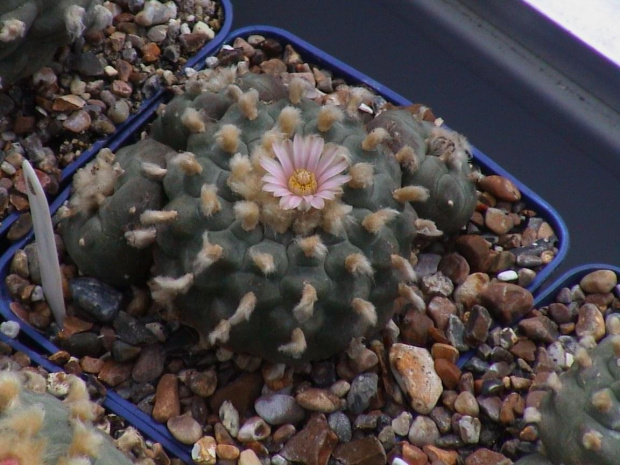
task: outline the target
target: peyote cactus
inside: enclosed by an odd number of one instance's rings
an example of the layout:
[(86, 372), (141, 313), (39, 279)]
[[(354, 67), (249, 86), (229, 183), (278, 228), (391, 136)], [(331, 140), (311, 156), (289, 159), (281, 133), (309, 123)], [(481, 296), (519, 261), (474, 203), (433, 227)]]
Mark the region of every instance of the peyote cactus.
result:
[[(75, 176), (73, 197), (60, 227), (69, 253), (82, 272), (123, 287), (147, 278), (154, 268), (149, 282), (154, 300), (178, 313), (181, 320), (197, 330), (206, 345), (218, 344), (275, 361), (296, 362), (324, 358), (346, 347), (353, 338), (372, 335), (390, 320), (397, 295), (420, 302), (410, 284), (416, 280), (409, 260), (416, 233), (439, 234), (435, 222), (447, 232), (459, 230), (471, 215), (477, 198), (473, 183), (468, 178), (467, 145), (460, 135), (417, 119), (405, 108), (386, 111), (365, 126), (357, 109), (369, 92), (353, 88), (346, 102), (322, 104), (304, 96), (304, 81), (295, 77), (287, 87), (276, 77), (248, 73), (238, 77), (233, 70), (216, 71), (201, 89), (196, 85), (170, 102), (152, 128), (150, 137), (115, 154), (103, 151), (92, 165)], [(419, 219), (413, 204), (434, 204), (424, 219)]]
[[(574, 364), (569, 370), (558, 377), (554, 374), (550, 383), (550, 390), (544, 398), (535, 416), (539, 423), (539, 433), (543, 448), (544, 455), (532, 455), (519, 460), (515, 465), (608, 465), (617, 464), (620, 453), (620, 411), (618, 401), (620, 394), (620, 331), (613, 331), (613, 334), (603, 339), (595, 349), (589, 353), (584, 349), (576, 354)], [(620, 320), (614, 317), (613, 325), (616, 330), (620, 329)]]
[(130, 460), (114, 446), (112, 440), (89, 423), (96, 417), (96, 405), (90, 401), (84, 382), (75, 376), (67, 375), (66, 384), (70, 387), (64, 401), (46, 392), (46, 380), (39, 374), (32, 372), (15, 373), (3, 371), (0, 375), (0, 463), (8, 465), (28, 465), (32, 464), (59, 465), (116, 465), (131, 464)]
[(33, 73), (50, 62), (58, 48), (69, 43), (82, 34), (84, 30), (91, 27), (101, 29), (110, 24), (112, 19), (112, 13), (101, 5), (102, 0), (2, 0), (0, 7), (0, 87)]

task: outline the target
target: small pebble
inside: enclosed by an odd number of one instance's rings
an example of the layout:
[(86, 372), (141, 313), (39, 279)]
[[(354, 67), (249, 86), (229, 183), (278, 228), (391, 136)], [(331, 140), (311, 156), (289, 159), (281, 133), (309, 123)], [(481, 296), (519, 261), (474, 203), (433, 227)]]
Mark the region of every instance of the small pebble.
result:
[(20, 330), (20, 326), (18, 322), (14, 321), (5, 321), (0, 324), (0, 332), (11, 339), (16, 339), (19, 334)]
[(188, 414), (184, 414), (184, 415), (172, 417), (167, 421), (167, 426), (173, 437), (183, 444), (191, 445), (197, 442), (202, 436), (202, 428), (198, 422)]

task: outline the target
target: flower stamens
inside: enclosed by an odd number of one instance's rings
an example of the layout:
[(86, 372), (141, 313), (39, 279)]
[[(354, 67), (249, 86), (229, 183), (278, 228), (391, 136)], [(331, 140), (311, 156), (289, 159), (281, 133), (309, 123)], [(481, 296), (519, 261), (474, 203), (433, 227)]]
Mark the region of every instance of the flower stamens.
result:
[(288, 185), (289, 189), (293, 194), (301, 196), (312, 195), (316, 193), (318, 185), (316, 179), (315, 174), (312, 172), (302, 168), (298, 168), (293, 172), (288, 181)]

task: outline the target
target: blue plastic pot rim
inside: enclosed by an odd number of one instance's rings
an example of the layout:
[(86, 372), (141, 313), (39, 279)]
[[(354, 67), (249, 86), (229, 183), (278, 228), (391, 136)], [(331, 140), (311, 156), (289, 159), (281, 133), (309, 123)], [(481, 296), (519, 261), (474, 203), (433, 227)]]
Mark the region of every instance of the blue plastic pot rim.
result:
[[(170, 434), (166, 431), (167, 435), (162, 435), (159, 430), (148, 426), (152, 421), (144, 413), (139, 411), (130, 403), (121, 397), (114, 391), (108, 390), (103, 400), (103, 406), (111, 412), (122, 417), (144, 435), (146, 439), (162, 444), (170, 454), (181, 459), (186, 463), (192, 463), (191, 454), (188, 452), (186, 447), (179, 447)], [(31, 362), (42, 367), (50, 373), (63, 371), (61, 367), (57, 366), (16, 339), (12, 339), (1, 333), (0, 334), (0, 340), (10, 346), (13, 350), (21, 352), (25, 354), (30, 358)]]
[[(246, 37), (252, 34), (259, 34), (280, 39), (293, 45), (300, 54), (307, 58), (308, 62), (330, 68), (340, 76), (354, 83), (362, 83), (373, 89), (387, 99), (398, 105), (410, 106), (411, 102), (367, 76), (284, 30), (267, 26), (245, 27), (229, 34), (224, 43), (229, 43), (237, 37)], [(545, 213), (558, 237), (560, 248), (553, 262), (540, 272), (528, 289), (534, 290), (548, 277), (566, 255), (568, 248), (568, 234), (565, 224), (552, 207), (481, 152), (474, 148), (474, 159), (483, 169), (510, 179), (520, 190), (524, 199), (534, 205), (541, 213)], [(59, 350), (55, 345), (35, 329), (22, 321), (10, 310), (9, 304), (11, 300), (4, 282), (11, 260), (17, 249), (23, 248), (32, 238), (32, 231), (27, 236), (13, 244), (0, 259), (0, 312), (6, 319), (19, 322), (24, 332), (45, 350), (52, 354)], [(143, 425), (143, 431), (149, 431), (149, 435), (156, 439), (167, 449), (180, 458), (189, 457), (188, 447), (180, 445), (170, 434), (164, 425), (155, 425), (151, 417), (138, 410), (134, 405), (124, 400), (111, 389), (108, 394), (111, 400), (123, 413), (119, 413), (129, 420)], [(70, 192), (70, 185), (50, 204), (50, 209), (53, 213), (68, 199)], [(142, 123), (147, 121), (149, 117), (143, 117)], [(151, 105), (160, 104), (158, 100)], [(140, 125), (136, 121), (136, 129)]]
[[(89, 149), (82, 153), (78, 159), (70, 164), (62, 170), (60, 181), (61, 190), (75, 172), (93, 158), (102, 148), (108, 148), (112, 151), (117, 150), (149, 120), (155, 112), (165, 96), (165, 89), (159, 89), (154, 95), (143, 101), (137, 112), (129, 116), (127, 120), (117, 126), (115, 132), (108, 136), (94, 142)], [(186, 62), (185, 66), (199, 70), (205, 66), (205, 59), (219, 50), (231, 30), (233, 18), (233, 10), (230, 0), (219, 0), (223, 10), (224, 21), (215, 37), (211, 40)], [(21, 212), (13, 212), (0, 222), (0, 239), (2, 239), (21, 214)]]
[(593, 263), (583, 265), (570, 269), (551, 283), (542, 291), (537, 296), (534, 303), (535, 308), (542, 307), (554, 302), (558, 292), (563, 288), (572, 286), (578, 284), (583, 277), (592, 272), (602, 270), (608, 270), (613, 271), (616, 275), (620, 277), (620, 267), (601, 263)]

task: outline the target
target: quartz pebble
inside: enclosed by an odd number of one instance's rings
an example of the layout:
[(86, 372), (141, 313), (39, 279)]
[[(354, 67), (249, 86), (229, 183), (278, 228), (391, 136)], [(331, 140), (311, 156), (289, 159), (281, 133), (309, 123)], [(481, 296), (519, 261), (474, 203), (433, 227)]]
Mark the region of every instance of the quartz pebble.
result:
[(256, 401), (254, 406), (257, 414), (270, 425), (297, 424), (305, 417), (305, 412), (299, 405), (292, 396), (281, 394), (270, 394), (261, 397)]
[(401, 344), (394, 344), (390, 350), (389, 359), (392, 372), (401, 387), (408, 395), (413, 409), (417, 412), (423, 414), (430, 413), (440, 396), (443, 390), (441, 380), (435, 371), (433, 359), (428, 351), (422, 348)]

